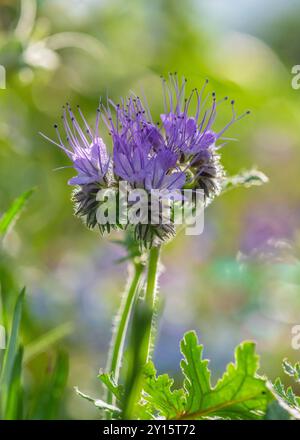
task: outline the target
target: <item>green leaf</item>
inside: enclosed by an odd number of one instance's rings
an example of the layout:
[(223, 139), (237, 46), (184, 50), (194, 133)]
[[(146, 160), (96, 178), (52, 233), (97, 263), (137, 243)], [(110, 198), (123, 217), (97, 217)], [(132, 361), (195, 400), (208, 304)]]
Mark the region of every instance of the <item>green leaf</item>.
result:
[(287, 411), (288, 411), (291, 416), (296, 419), (300, 419), (300, 398), (295, 395), (291, 387), (285, 388), (280, 378), (277, 378), (272, 386), (272, 390), (279, 404)]
[(0, 237), (4, 238), (5, 236), (8, 232), (10, 228), (12, 228), (18, 217), (25, 205), (28, 200), (33, 193), (35, 189), (31, 189), (23, 193), (22, 195), (15, 199), (7, 211), (3, 215), (0, 219)]
[(22, 311), (25, 293), (25, 288), (23, 288), (18, 297), (16, 303), (14, 311), (12, 326), (8, 341), (8, 346), (4, 358), (3, 366), (1, 374), (1, 379), (0, 383), (2, 384), (6, 381), (8, 381), (10, 376), (14, 361), (14, 359), (17, 349), (18, 337), (21, 319), (22, 315)]
[(9, 386), (11, 379), (16, 356), (18, 349), (18, 342), (19, 330), (21, 321), (24, 298), (25, 292), (25, 287), (19, 295), (17, 299), (15, 307), (14, 312), (10, 334), (8, 338), (8, 345), (4, 355), (3, 364), (1, 372), (0, 382), (0, 386), (1, 406), (2, 410), (6, 407), (7, 397), (8, 399)]
[(33, 359), (35, 357), (49, 349), (49, 347), (55, 344), (62, 339), (70, 334), (73, 330), (73, 323), (65, 323), (51, 330), (26, 346), (24, 356), (23, 362), (26, 363)]
[(121, 413), (121, 410), (117, 407), (113, 405), (107, 403), (100, 399), (95, 399), (84, 393), (79, 390), (78, 387), (75, 387), (75, 392), (81, 397), (93, 403), (98, 409), (106, 411), (113, 415), (117, 413)]
[(215, 387), (211, 387), (210, 380), (210, 372), (207, 366), (208, 361), (202, 359), (203, 346), (198, 345), (197, 337), (194, 332), (190, 332), (185, 335), (181, 345), (181, 350), (185, 357), (182, 363), (182, 367), (185, 378), (185, 388), (187, 392), (187, 406), (184, 418), (192, 418), (215, 417), (234, 419), (251, 419), (262, 418), (266, 412), (268, 403), (273, 399), (266, 385), (266, 380), (257, 375), (258, 363), (258, 357), (255, 353), (255, 344), (251, 342), (245, 342), (238, 346), (235, 352), (235, 364), (231, 363), (227, 366), (227, 369), (223, 376), (217, 383)]
[(287, 359), (284, 359), (282, 363), (283, 369), (286, 374), (294, 378), (294, 380), (298, 383), (300, 383), (300, 364), (299, 362), (294, 365), (294, 366), (290, 363), (289, 363)]
[(229, 364), (226, 371), (206, 400), (206, 406), (211, 409), (215, 407), (214, 415), (225, 417), (232, 419), (252, 419), (261, 418), (266, 412), (268, 403), (273, 400), (273, 398), (267, 387), (266, 379), (258, 376), (257, 371), (259, 367), (259, 359), (255, 352), (255, 344), (251, 342), (245, 342), (238, 346), (235, 352), (235, 364)]
[(185, 400), (184, 391), (181, 389), (172, 391), (174, 380), (172, 379), (166, 374), (156, 377), (156, 371), (152, 362), (149, 362), (146, 366), (144, 371), (145, 377), (144, 391), (146, 392), (144, 399), (149, 403), (148, 411), (153, 414), (159, 412), (160, 415), (168, 419), (175, 418), (183, 413), (185, 405)]
[(123, 392), (123, 387), (120, 385), (116, 385), (116, 384), (111, 373), (101, 373), (97, 376), (100, 380), (115, 397), (119, 400), (121, 400)]
[(188, 420), (214, 418), (237, 419), (259, 419), (265, 417), (268, 405), (274, 398), (267, 385), (266, 379), (257, 375), (258, 363), (258, 357), (255, 352), (255, 344), (251, 342), (245, 342), (238, 346), (235, 353), (235, 362), (228, 365), (225, 373), (215, 386), (211, 386), (211, 373), (208, 367), (208, 360), (203, 359), (203, 346), (198, 344), (198, 340), (195, 332), (187, 332), (181, 342), (181, 351), (184, 357), (181, 362), (181, 366), (184, 377), (183, 389), (172, 391), (173, 380), (166, 375), (156, 377), (154, 367), (149, 363), (144, 388), (146, 395), (145, 399), (158, 410), (161, 416), (178, 420)]
[(7, 402), (4, 419), (7, 420), (21, 420), (23, 417), (23, 390), (21, 381), (22, 373), (22, 363), (23, 351), (22, 347), (20, 347), (16, 356), (13, 368), (11, 380), (9, 386), (9, 390)]
[[(300, 420), (300, 397), (296, 395), (290, 385), (286, 390), (280, 378), (277, 378), (273, 384), (271, 384), (272, 390), (278, 401), (281, 406), (294, 418)], [(286, 359), (284, 359), (282, 364), (284, 372), (295, 380), (296, 383), (300, 383), (300, 364), (298, 361), (294, 366)]]
[(186, 413), (192, 413), (198, 410), (202, 405), (204, 397), (211, 391), (210, 372), (207, 366), (209, 362), (208, 360), (202, 360), (203, 346), (198, 344), (196, 333), (191, 331), (185, 334), (181, 342), (181, 352), (185, 358), (181, 362), (181, 368), (185, 377), (184, 386), (187, 396)]
[(69, 364), (68, 355), (63, 351), (58, 353), (54, 367), (49, 378), (46, 379), (42, 389), (38, 392), (33, 412), (30, 416), (31, 419), (41, 419), (45, 420), (54, 419), (58, 416), (63, 396), (67, 383), (69, 368)]
[(50, 419), (55, 419), (59, 411), (63, 394), (67, 383), (69, 368), (69, 364), (68, 355), (63, 352), (59, 352), (57, 358), (56, 362), (48, 390), (49, 398), (46, 406), (47, 412), (46, 410), (45, 418)]

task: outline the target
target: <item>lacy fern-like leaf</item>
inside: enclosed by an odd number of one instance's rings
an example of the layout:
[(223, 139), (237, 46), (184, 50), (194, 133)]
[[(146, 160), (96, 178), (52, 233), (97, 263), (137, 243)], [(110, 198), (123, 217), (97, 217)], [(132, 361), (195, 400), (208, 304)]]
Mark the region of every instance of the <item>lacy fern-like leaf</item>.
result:
[(202, 407), (204, 398), (210, 393), (211, 387), (210, 378), (211, 374), (208, 368), (209, 361), (202, 359), (203, 346), (198, 344), (196, 333), (191, 331), (185, 334), (180, 344), (182, 353), (184, 358), (181, 362), (181, 368), (185, 377), (184, 382), (184, 386), (186, 393), (186, 404), (185, 413), (194, 413)]
[(235, 364), (230, 363), (222, 378), (218, 381), (215, 387), (211, 387), (210, 380), (210, 372), (207, 366), (208, 361), (202, 359), (203, 346), (198, 345), (197, 337), (194, 332), (188, 332), (182, 341), (181, 348), (185, 358), (181, 363), (185, 379), (185, 386), (187, 393), (187, 404), (185, 418), (190, 418), (217, 417), (235, 419), (252, 419), (261, 418), (266, 411), (268, 402), (272, 398), (266, 386), (266, 380), (257, 375), (258, 363), (258, 357), (255, 352), (255, 344), (251, 342), (245, 342), (238, 346), (235, 353)]
[(207, 403), (211, 410), (214, 405), (216, 408), (215, 415), (226, 417), (233, 419), (252, 419), (261, 418), (266, 411), (268, 402), (271, 398), (270, 394), (266, 386), (266, 380), (258, 376), (257, 372), (259, 365), (258, 357), (255, 352), (255, 344), (251, 342), (245, 342), (238, 346), (235, 352), (235, 364), (231, 363), (228, 366), (226, 371), (223, 376), (218, 382), (212, 393), (208, 396)]
[(300, 363), (298, 362), (294, 365), (293, 365), (286, 359), (284, 359), (282, 363), (283, 368), (285, 373), (290, 376), (293, 377), (296, 383), (300, 383)]
[(235, 363), (230, 363), (225, 373), (215, 386), (211, 386), (211, 373), (208, 367), (208, 361), (202, 358), (203, 346), (198, 344), (198, 340), (195, 332), (187, 332), (181, 342), (181, 351), (184, 357), (181, 363), (181, 368), (184, 375), (183, 389), (172, 391), (173, 380), (168, 375), (156, 376), (154, 367), (150, 365), (145, 382), (146, 400), (151, 403), (152, 407), (157, 409), (161, 416), (169, 419), (186, 420), (213, 418), (238, 419), (259, 419), (265, 416), (269, 402), (273, 401), (274, 397), (268, 389), (265, 378), (257, 376), (258, 362), (258, 357), (255, 352), (255, 344), (251, 342), (245, 342), (238, 346), (235, 353)]
[[(291, 386), (285, 388), (285, 387), (280, 378), (277, 378), (271, 386), (274, 393), (279, 403), (292, 417), (296, 419), (300, 419), (300, 397), (296, 396)], [(285, 359), (282, 364), (284, 372), (289, 376), (293, 377), (296, 383), (300, 383), (300, 364), (296, 363), (294, 366)]]
[(145, 378), (146, 378), (144, 390), (146, 392), (145, 399), (148, 403), (148, 412), (155, 415), (158, 411), (160, 415), (168, 419), (175, 418), (183, 413), (185, 405), (185, 398), (183, 389), (171, 391), (174, 381), (166, 374), (156, 377), (156, 371), (152, 362), (149, 362), (145, 369)]

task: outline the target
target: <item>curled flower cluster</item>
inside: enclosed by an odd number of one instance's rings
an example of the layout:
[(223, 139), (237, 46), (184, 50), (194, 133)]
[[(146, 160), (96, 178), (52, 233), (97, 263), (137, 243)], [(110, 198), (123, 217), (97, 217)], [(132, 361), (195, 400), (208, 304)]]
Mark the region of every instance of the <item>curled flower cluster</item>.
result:
[[(220, 161), (219, 149), (222, 145), (220, 141), (225, 131), (235, 122), (246, 114), (236, 117), (233, 100), (231, 101), (232, 117), (226, 126), (219, 132), (213, 130), (218, 105), (227, 98), (217, 102), (214, 92), (204, 97), (207, 81), (201, 90), (195, 89), (186, 97), (186, 78), (179, 82), (177, 74), (170, 74), (168, 81), (163, 79), (164, 112), (160, 115), (161, 123), (154, 123), (148, 105), (137, 96), (133, 95), (117, 104), (109, 100), (106, 106), (101, 104), (97, 110), (97, 115), (94, 131), (88, 124), (79, 106), (77, 119), (68, 103), (64, 109), (62, 119), (65, 135), (63, 140), (57, 125), (55, 125), (58, 141), (54, 141), (44, 136), (64, 151), (71, 160), (77, 175), (69, 180), (69, 184), (76, 186), (73, 196), (76, 215), (82, 217), (88, 227), (93, 228), (97, 225), (96, 213), (100, 202), (96, 200), (99, 189), (110, 188), (117, 188), (120, 181), (126, 181), (131, 188), (142, 188), (149, 192), (153, 190), (180, 190), (187, 188), (194, 190), (201, 189), (204, 193), (206, 206), (220, 192), (225, 173)], [(175, 226), (158, 220), (158, 224), (135, 224), (134, 229), (135, 237), (142, 245), (149, 246), (166, 240), (175, 234)], [(100, 119), (104, 122), (112, 139), (112, 154), (99, 134)], [(118, 220), (113, 224), (98, 225), (101, 233), (108, 232), (112, 229), (125, 228)], [(192, 115), (192, 102), (195, 108)]]

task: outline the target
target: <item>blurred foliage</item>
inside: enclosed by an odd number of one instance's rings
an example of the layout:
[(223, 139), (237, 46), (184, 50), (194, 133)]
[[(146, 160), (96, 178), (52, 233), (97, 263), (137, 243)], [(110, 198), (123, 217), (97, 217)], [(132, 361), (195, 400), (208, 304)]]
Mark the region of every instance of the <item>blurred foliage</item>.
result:
[[(45, 382), (42, 389), (36, 389), (34, 384), (26, 389), (23, 384), (24, 378), (24, 366), (34, 355), (38, 355), (49, 349), (54, 339), (55, 343), (64, 336), (66, 332), (62, 332), (60, 328), (52, 330), (51, 334), (55, 333), (55, 338), (42, 335), (37, 342), (32, 342), (28, 354), (26, 345), (24, 348), (21, 336), (21, 326), (24, 304), (25, 288), (18, 295), (12, 311), (10, 310), (8, 298), (13, 293), (7, 291), (1, 282), (1, 311), (0, 318), (5, 326), (1, 326), (1, 343), (2, 355), (0, 361), (0, 419), (10, 420), (21, 419), (55, 419), (59, 413), (68, 376), (68, 356), (62, 352), (58, 355), (53, 372), (49, 369), (43, 378)], [(32, 193), (31, 189), (18, 197), (0, 219), (0, 235), (5, 236), (14, 224)]]
[[(219, 374), (229, 360), (233, 349), (242, 339), (251, 338), (257, 341), (263, 369), (271, 379), (280, 375), (280, 363), (284, 356), (296, 362), (299, 353), (291, 348), (291, 328), (299, 319), (299, 243), (299, 205), (300, 189), (298, 185), (300, 150), (299, 132), (300, 120), (299, 91), (291, 89), (291, 66), (300, 62), (297, 43), (299, 11), (292, 0), (285, 2), (285, 13), (271, 14), (256, 2), (247, 2), (247, 8), (235, 1), (217, 2), (218, 10), (208, 1), (187, 0), (183, 5), (173, 0), (84, 1), (70, 0), (2, 0), (0, 6), (0, 64), (6, 68), (6, 89), (0, 91), (0, 213), (5, 212), (11, 201), (30, 188), (37, 188), (19, 223), (4, 239), (0, 257), (1, 287), (6, 296), (8, 314), (3, 325), (10, 325), (17, 296), (21, 285), (28, 286), (22, 325), (22, 339), (26, 346), (58, 326), (76, 321), (72, 334), (62, 342), (52, 338), (53, 343), (29, 361), (23, 379), (27, 390), (33, 383), (35, 390), (54, 385), (44, 381), (50, 369), (55, 377), (65, 379), (59, 365), (67, 365), (62, 354), (55, 365), (57, 348), (70, 351), (70, 376), (60, 417), (67, 418), (97, 417), (98, 413), (73, 393), (73, 385), (91, 392), (98, 384), (95, 372), (104, 365), (110, 337), (111, 319), (117, 309), (126, 274), (126, 265), (112, 264), (127, 256), (117, 246), (84, 229), (81, 223), (71, 215), (70, 190), (66, 183), (73, 173), (68, 169), (53, 171), (68, 164), (59, 150), (45, 142), (37, 133), (54, 134), (53, 124), (59, 120), (62, 105), (67, 101), (82, 106), (89, 120), (93, 120), (99, 97), (108, 95), (117, 100), (131, 89), (146, 95), (156, 117), (160, 115), (162, 103), (159, 75), (176, 70), (187, 77), (190, 89), (201, 86), (206, 77), (219, 97), (234, 96), (240, 113), (249, 108), (253, 114), (232, 127), (228, 136), (239, 139), (229, 143), (222, 150), (223, 163), (232, 176), (255, 165), (269, 177), (269, 184), (247, 190), (242, 188), (227, 192), (206, 211), (204, 234), (198, 237), (178, 236), (165, 250), (163, 260), (167, 269), (161, 277), (161, 293), (165, 304), (155, 361), (157, 368), (172, 373), (176, 383), (178, 371), (173, 368), (179, 358), (176, 346), (183, 332), (193, 327), (199, 330)], [(217, 125), (221, 127), (230, 117), (230, 107), (225, 103), (219, 106)], [(16, 372), (22, 354), (19, 350), (16, 355)], [(109, 142), (104, 126), (103, 137)]]

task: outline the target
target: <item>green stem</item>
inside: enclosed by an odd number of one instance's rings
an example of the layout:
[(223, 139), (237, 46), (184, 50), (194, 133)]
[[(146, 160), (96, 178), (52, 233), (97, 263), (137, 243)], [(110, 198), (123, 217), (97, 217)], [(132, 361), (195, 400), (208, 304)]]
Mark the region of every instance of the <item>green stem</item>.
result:
[(123, 411), (122, 418), (126, 420), (134, 418), (135, 407), (140, 398), (143, 384), (143, 370), (150, 357), (153, 333), (154, 316), (155, 310), (156, 292), (158, 273), (158, 267), (160, 248), (155, 247), (150, 250), (148, 264), (147, 283), (144, 301), (138, 304), (135, 310), (129, 346), (129, 351), (131, 354), (130, 366), (125, 386), (125, 399), (123, 403)]
[[(144, 269), (144, 266), (140, 263), (134, 263), (134, 273), (127, 292), (124, 296), (117, 318), (115, 331), (113, 335), (107, 371), (112, 374), (114, 381), (118, 383), (125, 339), (132, 308), (133, 306), (140, 279)], [(115, 404), (115, 398), (112, 393), (108, 390), (107, 399), (107, 403), (111, 404)]]
[(141, 360), (141, 365), (145, 365), (148, 361), (150, 356), (151, 350), (151, 344), (153, 328), (154, 315), (156, 295), (156, 289), (158, 274), (158, 266), (160, 251), (160, 247), (153, 247), (150, 251), (149, 257), (149, 261), (147, 279), (147, 285), (145, 295), (145, 303), (147, 307), (150, 314), (151, 325), (147, 327), (144, 340), (143, 349), (140, 360)]

